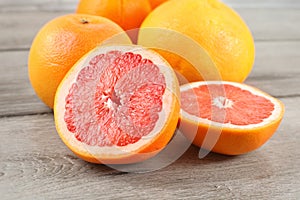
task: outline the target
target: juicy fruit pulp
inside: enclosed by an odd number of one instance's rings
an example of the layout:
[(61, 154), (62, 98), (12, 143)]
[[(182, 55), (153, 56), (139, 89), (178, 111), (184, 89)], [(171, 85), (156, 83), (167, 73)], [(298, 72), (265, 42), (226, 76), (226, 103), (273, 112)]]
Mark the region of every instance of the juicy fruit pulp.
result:
[[(191, 90), (185, 91), (181, 93), (182, 103), (182, 108), (188, 113), (195, 116), (205, 119), (224, 124), (230, 124), (240, 126), (244, 126), (252, 124), (257, 124), (262, 123), (264, 119), (268, 118), (274, 110), (274, 104), (270, 100), (258, 95), (253, 94), (249, 91), (238, 88), (232, 85), (226, 84), (222, 85), (216, 84), (210, 84), (209, 86), (203, 85), (196, 87)], [(198, 102), (198, 110), (193, 106), (191, 106), (190, 101), (186, 101), (183, 99), (192, 99), (196, 102)], [(218, 115), (218, 113), (224, 113), (224, 115)]]
[[(159, 68), (148, 59), (142, 59), (141, 54), (135, 54), (130, 52), (126, 53), (119, 51), (111, 51), (106, 54), (101, 54), (94, 57), (87, 67), (83, 68), (78, 75), (76, 82), (72, 84), (68, 95), (66, 98), (66, 109), (64, 119), (70, 132), (74, 133), (76, 138), (80, 141), (89, 145), (108, 146), (116, 145), (119, 146), (125, 146), (136, 142), (152, 131), (158, 119), (158, 113), (162, 108), (162, 96), (165, 91), (166, 85), (164, 76), (159, 72)], [(96, 91), (95, 94), (90, 91)]]
[(179, 116), (179, 85), (174, 72), (165, 60), (156, 53), (138, 46), (130, 45), (125, 46), (119, 45), (117, 46), (104, 46), (94, 49), (77, 62), (68, 73), (60, 85), (56, 94), (54, 110), (57, 131), (64, 142), (75, 154), (87, 161), (98, 163), (113, 164), (122, 164), (142, 161), (155, 155), (165, 147), (174, 134)]
[[(284, 106), (280, 101), (261, 91), (250, 86), (243, 84), (231, 82), (209, 81), (207, 82), (195, 82), (181, 86), (181, 119), (179, 129), (197, 146), (219, 153), (230, 155), (238, 155), (252, 151), (263, 145), (274, 133), (278, 127), (282, 119), (284, 111)], [(198, 134), (192, 136), (193, 132)]]

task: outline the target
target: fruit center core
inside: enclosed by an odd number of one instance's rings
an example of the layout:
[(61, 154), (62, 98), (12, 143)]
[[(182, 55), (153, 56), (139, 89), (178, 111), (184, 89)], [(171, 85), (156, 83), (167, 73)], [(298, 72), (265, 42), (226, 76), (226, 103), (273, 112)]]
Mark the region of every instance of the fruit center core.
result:
[(217, 97), (216, 96), (213, 100), (212, 105), (217, 107), (221, 109), (228, 108), (232, 108), (233, 104), (233, 101), (225, 97), (221, 96)]
[(113, 91), (111, 98), (111, 100), (115, 105), (120, 106), (121, 106), (121, 98), (118, 96), (117, 96), (115, 91)]

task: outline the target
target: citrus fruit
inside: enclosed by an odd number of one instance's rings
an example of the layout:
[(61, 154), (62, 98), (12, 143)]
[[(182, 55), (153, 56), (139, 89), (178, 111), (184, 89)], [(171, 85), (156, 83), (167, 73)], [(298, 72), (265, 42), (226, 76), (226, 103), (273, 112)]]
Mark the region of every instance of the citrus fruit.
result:
[(74, 153), (84, 160), (95, 163), (112, 164), (122, 164), (142, 161), (153, 156), (163, 149), (172, 137), (176, 128), (180, 111), (179, 100), (179, 85), (174, 72), (167, 62), (156, 53), (138, 46), (124, 46), (105, 46), (94, 49), (77, 62), (64, 78), (57, 91), (55, 100), (54, 113), (57, 131), (64, 142)]
[[(173, 44), (177, 40), (170, 32), (166, 32), (165, 29), (175, 31), (189, 37), (205, 49), (211, 58), (218, 70), (221, 78), (215, 77), (208, 78), (211, 80), (223, 80), (239, 82), (243, 82), (251, 71), (254, 62), (255, 50), (253, 38), (250, 31), (245, 23), (237, 13), (223, 3), (217, 0), (185, 0), (183, 1), (168, 1), (158, 7), (146, 17), (141, 26), (138, 39), (138, 44), (149, 47), (153, 47)], [(192, 65), (183, 57), (172, 55), (173, 53), (163, 51), (163, 48), (159, 53), (177, 70), (182, 72), (182, 76), (186, 76), (187, 80), (191, 81), (204, 80), (203, 76), (189, 72), (197, 70), (204, 73), (201, 65)], [(157, 31), (148, 32), (146, 28), (156, 28)], [(188, 48), (183, 44), (178, 44), (178, 48)], [(195, 52), (191, 51), (186, 54), (192, 54)]]
[(149, 0), (149, 1), (151, 5), (152, 9), (156, 8), (156, 7), (165, 2), (169, 0)]
[(124, 1), (118, 0), (80, 0), (77, 9), (77, 13), (89, 14), (101, 16), (108, 18), (120, 25), (124, 30), (129, 30), (139, 28), (141, 24), (144, 19), (151, 11), (151, 6), (148, 0), (122, 0)]
[[(247, 153), (260, 147), (273, 135), (280, 123), (283, 117), (284, 111), (284, 106), (280, 101), (261, 91), (253, 87), (241, 83), (214, 81), (196, 82), (183, 85), (180, 89), (181, 95), (181, 119), (179, 127), (186, 136), (193, 141), (195, 145), (211, 150), (215, 152), (230, 155), (235, 155)], [(190, 130), (197, 130), (196, 136), (192, 139), (190, 135), (193, 131)]]
[[(55, 18), (42, 27), (35, 37), (30, 50), (28, 61), (28, 71), (30, 80), (33, 88), (42, 101), (51, 108), (53, 107), (55, 93), (58, 85), (68, 71), (82, 56), (105, 40), (114, 35), (124, 32), (117, 24), (105, 18), (96, 16), (75, 14), (70, 14)], [(131, 39), (125, 34), (120, 37), (120, 41), (129, 44)]]

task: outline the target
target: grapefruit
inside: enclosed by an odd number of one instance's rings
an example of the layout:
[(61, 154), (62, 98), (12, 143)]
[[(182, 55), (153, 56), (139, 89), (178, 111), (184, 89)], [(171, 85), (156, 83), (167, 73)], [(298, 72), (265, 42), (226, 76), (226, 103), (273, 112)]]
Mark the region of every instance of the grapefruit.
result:
[[(42, 27), (35, 37), (31, 47), (28, 59), (28, 71), (31, 84), (39, 98), (47, 105), (51, 108), (53, 108), (54, 98), (56, 90), (60, 82), (71, 67), (86, 53), (109, 38), (117, 34), (124, 32), (123, 29), (113, 22), (105, 18), (96, 16), (75, 14), (70, 14), (55, 18)], [(120, 42), (122, 43), (131, 44), (129, 37), (125, 34), (121, 34), (119, 38)]]
[(57, 91), (55, 100), (54, 113), (57, 132), (65, 144), (77, 155), (84, 160), (95, 163), (112, 164), (123, 164), (143, 161), (155, 155), (165, 147), (173, 135), (178, 121), (180, 108), (179, 103), (179, 85), (174, 72), (167, 62), (155, 52), (138, 46), (124, 46), (107, 46), (99, 47), (91, 51), (75, 64), (62, 81)]
[[(195, 145), (221, 154), (234, 155), (243, 154), (255, 150), (264, 144), (274, 133), (282, 120), (284, 112), (284, 106), (280, 101), (261, 91), (245, 84), (231, 82), (211, 81), (206, 82), (197, 82), (186, 84), (180, 87), (181, 97), (181, 119), (179, 127), (182, 131)], [(197, 132), (196, 136), (191, 137), (191, 133), (196, 130)]]
[(151, 5), (152, 9), (154, 9), (160, 5), (161, 4), (169, 0), (149, 0), (149, 1)]
[(144, 19), (151, 11), (151, 6), (148, 0), (122, 0), (124, 1), (118, 0), (80, 0), (76, 12), (78, 13), (85, 14), (89, 14), (106, 17), (106, 18), (110, 19), (121, 26), (125, 30), (129, 30), (139, 28)]
[[(188, 37), (189, 37), (201, 47), (207, 51), (215, 65), (208, 66), (211, 67), (217, 67), (222, 80), (238, 82), (243, 82), (249, 74), (253, 66), (255, 54), (255, 49), (252, 35), (246, 24), (236, 12), (223, 3), (217, 0), (176, 0), (165, 2), (150, 13), (142, 23), (138, 38), (138, 44), (148, 47), (169, 46), (175, 43), (180, 49), (185, 49), (190, 47), (184, 44), (176, 44), (177, 39), (173, 33), (165, 30), (172, 30)], [(197, 65), (191, 64), (187, 58), (192, 56), (195, 52), (191, 50), (183, 57), (176, 55), (172, 52), (164, 51), (169, 49), (162, 48), (157, 51), (167, 60), (175, 70), (180, 72), (189, 82), (205, 80), (220, 80), (218, 76), (206, 78), (197, 73), (189, 73), (195, 71), (199, 71), (203, 74), (207, 73), (203, 66), (207, 68), (207, 65), (201, 63), (201, 59)], [(204, 57), (200, 53), (197, 57)], [(157, 31), (148, 31), (154, 29)]]

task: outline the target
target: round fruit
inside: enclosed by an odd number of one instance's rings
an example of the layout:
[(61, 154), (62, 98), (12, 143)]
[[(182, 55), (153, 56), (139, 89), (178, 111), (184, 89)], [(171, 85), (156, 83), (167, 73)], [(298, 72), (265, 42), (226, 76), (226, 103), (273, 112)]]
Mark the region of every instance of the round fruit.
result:
[(77, 62), (64, 79), (57, 90), (55, 101), (54, 112), (57, 131), (64, 142), (74, 153), (84, 160), (95, 163), (114, 164), (124, 164), (142, 161), (155, 155), (165, 147), (174, 134), (179, 116), (179, 85), (174, 72), (167, 62), (156, 53), (138, 46), (106, 46), (94, 49)]
[(149, 0), (149, 1), (151, 5), (152, 9), (156, 8), (156, 7), (165, 2), (169, 0)]
[(108, 18), (120, 25), (124, 30), (129, 30), (139, 28), (144, 19), (151, 11), (151, 6), (148, 0), (122, 0), (124, 1), (116, 0), (80, 0), (77, 9), (77, 13), (89, 14), (101, 16)]
[[(181, 121), (179, 127), (189, 139), (193, 140), (194, 144), (205, 149), (211, 150), (215, 152), (230, 155), (235, 155), (247, 153), (260, 147), (273, 135), (280, 123), (283, 117), (284, 111), (284, 106), (280, 101), (257, 89), (240, 83), (213, 81), (207, 82), (196, 82), (184, 85), (180, 87), (181, 97)], [(198, 131), (196, 136), (190, 137), (194, 130)]]
[[(49, 22), (39, 31), (34, 40), (31, 47), (28, 60), (28, 71), (30, 80), (33, 88), (42, 101), (51, 108), (53, 107), (55, 93), (59, 84), (69, 69), (86, 53), (100, 44), (105, 40), (116, 34), (124, 32), (118, 25), (108, 19), (96, 16), (74, 14), (70, 14), (56, 18)], [(129, 44), (131, 39), (125, 34), (121, 34), (120, 38), (120, 42)]]
[[(255, 51), (253, 38), (247, 26), (238, 14), (230, 8), (217, 0), (186, 0), (182, 1), (169, 1), (161, 5), (148, 15), (142, 24), (138, 40), (138, 44), (150, 47), (157, 46), (161, 44), (169, 45), (177, 41), (170, 32), (166, 32), (165, 29), (176, 31), (191, 38), (207, 51), (213, 61), (218, 69), (222, 80), (239, 82), (243, 82), (251, 71), (254, 61)], [(189, 72), (194, 70), (192, 65), (184, 58), (172, 55), (170, 52), (159, 51), (169, 62), (175, 69), (179, 71), (183, 70), (182, 74), (190, 81), (207, 80), (206, 78), (199, 78), (199, 74), (191, 75)], [(199, 71), (204, 73), (201, 64), (195, 66)], [(149, 33), (146, 28), (156, 28), (157, 31)], [(179, 48), (188, 48), (183, 43)], [(219, 78), (213, 77), (208, 80), (215, 80)], [(186, 53), (193, 54), (193, 50)]]

